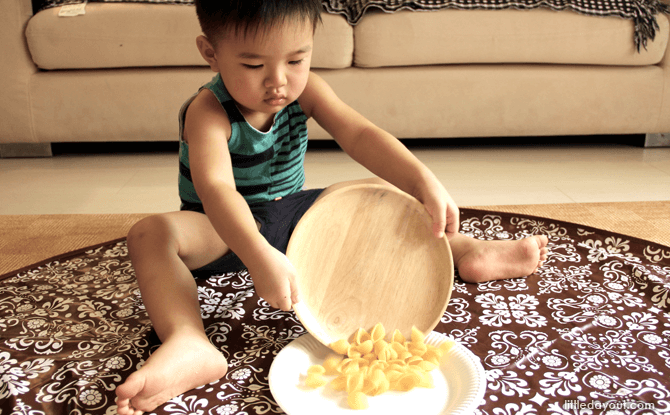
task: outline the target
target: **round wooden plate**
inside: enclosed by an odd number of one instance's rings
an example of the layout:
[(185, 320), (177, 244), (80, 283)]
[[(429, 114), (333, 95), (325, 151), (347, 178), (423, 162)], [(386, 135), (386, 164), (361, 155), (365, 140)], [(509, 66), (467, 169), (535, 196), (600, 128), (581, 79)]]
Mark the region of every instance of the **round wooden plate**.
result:
[(295, 312), (306, 329), (318, 340), (326, 346), (337, 340), (344, 338), (351, 341), (355, 332), (361, 327), (369, 331), (379, 322), (386, 328), (388, 339), (396, 328), (409, 340), (413, 325), (426, 334), (430, 333), (438, 323), (446, 308), (452, 291), (454, 272), (453, 259), (447, 238), (436, 238), (432, 232), (432, 220), (425, 208), (418, 200), (394, 188), (378, 185), (357, 185), (340, 189), (322, 198), (313, 205), (298, 223), (288, 245), (287, 256), (298, 272), (297, 283), (302, 301), (294, 306)]

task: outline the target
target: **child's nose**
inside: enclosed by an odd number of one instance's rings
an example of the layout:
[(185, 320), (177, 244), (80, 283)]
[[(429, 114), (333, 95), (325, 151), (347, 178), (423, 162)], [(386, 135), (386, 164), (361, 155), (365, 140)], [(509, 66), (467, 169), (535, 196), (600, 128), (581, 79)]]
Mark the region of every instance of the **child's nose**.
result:
[(268, 76), (265, 81), (265, 86), (268, 88), (278, 88), (284, 86), (286, 83), (286, 78), (285, 74), (282, 70), (278, 69), (271, 72)]

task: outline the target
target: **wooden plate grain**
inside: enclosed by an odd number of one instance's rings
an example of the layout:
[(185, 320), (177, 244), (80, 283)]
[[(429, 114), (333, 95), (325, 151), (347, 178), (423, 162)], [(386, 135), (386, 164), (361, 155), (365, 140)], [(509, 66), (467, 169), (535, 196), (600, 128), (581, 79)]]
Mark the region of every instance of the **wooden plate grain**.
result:
[(452, 290), (454, 274), (453, 259), (447, 238), (436, 238), (431, 231), (432, 220), (422, 204), (414, 198), (394, 188), (378, 185), (357, 185), (340, 189), (322, 198), (313, 205), (298, 223), (288, 245), (287, 256), (297, 270), (301, 302), (293, 306), (295, 312), (307, 330), (325, 346), (342, 338), (350, 340), (359, 327), (369, 330), (380, 321), (385, 326), (388, 340), (394, 329), (398, 329), (409, 339), (413, 325), (427, 335), (434, 329), (446, 309)]

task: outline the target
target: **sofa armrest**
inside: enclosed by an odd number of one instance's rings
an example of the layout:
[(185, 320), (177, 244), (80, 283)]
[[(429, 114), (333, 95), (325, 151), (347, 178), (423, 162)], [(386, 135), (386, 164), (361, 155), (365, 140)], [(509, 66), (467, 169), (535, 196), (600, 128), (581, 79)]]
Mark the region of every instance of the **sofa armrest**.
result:
[(31, 0), (9, 0), (3, 2), (3, 13), (0, 13), (0, 42), (3, 52), (0, 61), (0, 106), (0, 143), (35, 142), (30, 114), (29, 87), (30, 78), (38, 70), (32, 61), (26, 42), (25, 29), (28, 21), (33, 15)]

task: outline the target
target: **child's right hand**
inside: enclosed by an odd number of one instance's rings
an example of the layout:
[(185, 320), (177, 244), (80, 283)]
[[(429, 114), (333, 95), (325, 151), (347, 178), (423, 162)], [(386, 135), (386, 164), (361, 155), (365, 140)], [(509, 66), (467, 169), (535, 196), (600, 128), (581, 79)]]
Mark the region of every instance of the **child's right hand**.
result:
[(276, 249), (268, 244), (266, 248), (261, 254), (253, 263), (248, 265), (249, 272), (252, 278), (257, 294), (267, 302), (270, 306), (286, 311), (291, 310), (292, 305), (299, 302), (298, 290), (295, 279), (297, 275), (297, 272), (286, 256)]

